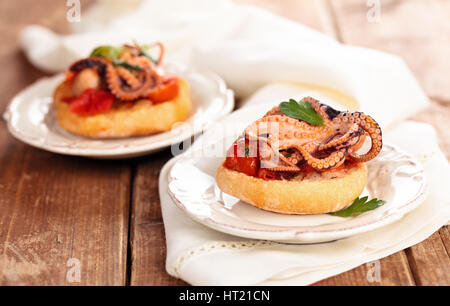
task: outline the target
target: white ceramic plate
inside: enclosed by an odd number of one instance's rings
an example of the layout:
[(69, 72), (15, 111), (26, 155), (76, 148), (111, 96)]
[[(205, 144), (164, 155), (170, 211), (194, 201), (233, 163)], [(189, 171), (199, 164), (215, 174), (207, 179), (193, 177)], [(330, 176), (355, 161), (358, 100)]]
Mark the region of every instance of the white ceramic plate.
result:
[[(219, 130), (213, 128), (194, 144), (191, 151), (179, 156), (168, 174), (168, 191), (175, 203), (191, 217), (195, 220), (207, 226), (216, 230), (241, 237), (277, 241), (291, 243), (316, 243), (336, 240), (373, 230), (394, 222), (419, 205), (425, 199), (427, 188), (426, 180), (422, 166), (409, 154), (389, 144), (385, 144), (380, 154), (373, 160), (367, 163), (368, 171), (368, 182), (363, 194), (380, 199), (387, 200), (386, 204), (374, 210), (352, 217), (339, 217), (326, 214), (314, 215), (286, 215), (264, 211), (221, 192), (216, 185), (215, 178), (216, 170), (225, 157), (207, 153), (218, 152), (230, 145), (234, 139), (234, 135), (222, 139), (217, 137)], [(229, 117), (249, 121), (261, 113), (261, 106), (249, 110), (236, 112)]]
[(9, 105), (4, 115), (9, 130), (13, 136), (30, 145), (49, 151), (62, 154), (84, 156), (96, 158), (123, 158), (139, 156), (160, 150), (173, 144), (177, 144), (193, 135), (194, 131), (200, 131), (230, 113), (234, 106), (234, 99), (232, 91), (226, 88), (224, 81), (214, 74), (209, 72), (192, 70), (180, 64), (168, 63), (164, 68), (169, 72), (180, 76), (187, 80), (191, 88), (191, 96), (193, 107), (190, 116), (183, 124), (177, 125), (170, 131), (146, 136), (110, 139), (90, 139), (72, 134), (61, 129), (57, 123), (56, 116), (51, 105), (53, 92), (56, 87), (63, 79), (63, 74), (48, 78), (41, 79), (15, 96)]

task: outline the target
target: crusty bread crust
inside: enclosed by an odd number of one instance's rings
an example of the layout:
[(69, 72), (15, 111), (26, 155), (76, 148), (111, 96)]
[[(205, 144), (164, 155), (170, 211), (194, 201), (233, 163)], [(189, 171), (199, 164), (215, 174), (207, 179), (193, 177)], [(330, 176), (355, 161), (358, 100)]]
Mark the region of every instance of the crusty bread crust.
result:
[(170, 130), (174, 123), (185, 120), (189, 115), (191, 108), (191, 102), (189, 92), (189, 85), (184, 79), (180, 79), (180, 90), (178, 95), (175, 99), (158, 104), (153, 105), (151, 101), (147, 99), (142, 99), (132, 103), (124, 103), (121, 105), (115, 105), (107, 112), (91, 116), (80, 116), (70, 111), (69, 104), (63, 101), (63, 98), (72, 96), (71, 86), (68, 82), (64, 82), (59, 85), (55, 91), (54, 96), (54, 106), (56, 110), (58, 122), (61, 127), (70, 132), (87, 137), (96, 138), (115, 138), (156, 133)]
[(339, 211), (347, 206), (362, 193), (367, 180), (367, 169), (364, 163), (359, 163), (345, 170), (345, 174), (335, 178), (325, 179), (327, 178), (296, 180), (264, 180), (260, 178), (252, 177), (240, 172), (228, 169), (222, 165), (218, 168), (216, 176), (217, 184), (222, 191), (264, 210), (286, 214), (318, 214)]

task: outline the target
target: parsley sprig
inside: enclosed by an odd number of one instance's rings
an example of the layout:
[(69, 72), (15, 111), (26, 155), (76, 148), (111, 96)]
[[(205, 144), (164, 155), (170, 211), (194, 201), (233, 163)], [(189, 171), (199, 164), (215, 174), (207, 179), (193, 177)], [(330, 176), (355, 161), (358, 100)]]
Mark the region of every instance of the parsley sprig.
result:
[(282, 102), (280, 105), (280, 110), (286, 115), (290, 117), (302, 120), (312, 125), (323, 125), (323, 120), (315, 111), (312, 107), (310, 103), (302, 100), (298, 102), (291, 98), (288, 102)]
[(385, 204), (387, 202), (386, 201), (375, 198), (368, 201), (368, 197), (366, 196), (364, 197), (355, 199), (351, 205), (344, 209), (336, 212), (330, 213), (329, 214), (336, 216), (347, 217), (362, 213), (368, 211), (373, 210)]

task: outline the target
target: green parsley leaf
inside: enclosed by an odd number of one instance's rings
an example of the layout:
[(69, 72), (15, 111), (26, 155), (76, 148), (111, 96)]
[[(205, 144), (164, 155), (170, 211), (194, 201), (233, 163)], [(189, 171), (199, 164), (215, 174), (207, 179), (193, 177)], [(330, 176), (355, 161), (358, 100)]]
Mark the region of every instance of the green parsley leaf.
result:
[(290, 117), (302, 120), (312, 125), (323, 125), (323, 121), (321, 117), (315, 112), (310, 103), (302, 100), (298, 102), (291, 98), (288, 102), (282, 102), (280, 105), (280, 110), (285, 114)]
[(96, 48), (91, 52), (90, 57), (106, 57), (112, 59), (117, 59), (120, 55), (120, 54), (124, 49), (124, 47), (104, 46), (100, 46)]
[(353, 216), (355, 214), (359, 214), (368, 211), (373, 210), (385, 204), (387, 202), (386, 201), (375, 198), (368, 201), (368, 197), (366, 196), (364, 197), (355, 199), (351, 205), (344, 209), (336, 212), (330, 213), (329, 214), (331, 215), (345, 217)]

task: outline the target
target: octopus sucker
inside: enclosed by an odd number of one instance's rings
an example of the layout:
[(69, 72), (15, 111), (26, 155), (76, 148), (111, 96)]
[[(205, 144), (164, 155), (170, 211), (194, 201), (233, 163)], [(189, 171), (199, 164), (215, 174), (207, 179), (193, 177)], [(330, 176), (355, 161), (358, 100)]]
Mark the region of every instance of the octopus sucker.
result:
[(362, 129), (366, 132), (370, 138), (372, 143), (370, 148), (366, 154), (359, 155), (352, 153), (350, 155), (355, 161), (360, 162), (365, 162), (370, 160), (374, 158), (381, 151), (382, 147), (382, 133), (380, 128), (378, 124), (374, 119), (369, 116), (365, 115), (365, 118), (363, 119), (364, 125), (360, 125)]
[[(273, 171), (300, 172), (299, 163), (306, 163), (317, 171), (329, 170), (341, 166), (348, 157), (357, 162), (365, 162), (375, 157), (380, 151), (382, 147), (382, 140), (381, 129), (374, 119), (361, 112), (341, 112), (310, 97), (306, 97), (302, 101), (309, 103), (313, 109), (322, 119), (324, 125), (312, 125), (299, 119), (289, 117), (282, 112), (280, 106), (276, 106), (267, 112), (264, 116), (247, 127), (244, 132), (245, 139), (264, 141), (265, 150), (270, 152), (270, 161), (264, 159), (264, 166)], [(359, 155), (355, 152), (363, 145), (366, 137), (370, 137), (372, 145), (366, 154)], [(288, 150), (292, 153), (287, 154)]]
[(154, 70), (149, 67), (143, 67), (138, 77), (133, 78), (128, 74), (122, 73), (111, 64), (108, 64), (106, 68), (106, 78), (108, 87), (115, 96), (124, 101), (131, 101), (141, 97), (148, 96), (152, 91), (156, 89), (160, 80)]
[(118, 67), (117, 70), (117, 74), (134, 90), (140, 87), (140, 80), (130, 71), (122, 67)]

